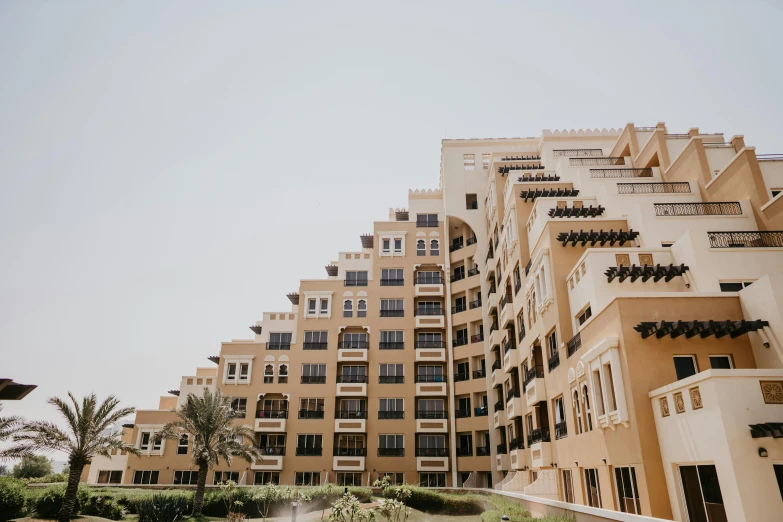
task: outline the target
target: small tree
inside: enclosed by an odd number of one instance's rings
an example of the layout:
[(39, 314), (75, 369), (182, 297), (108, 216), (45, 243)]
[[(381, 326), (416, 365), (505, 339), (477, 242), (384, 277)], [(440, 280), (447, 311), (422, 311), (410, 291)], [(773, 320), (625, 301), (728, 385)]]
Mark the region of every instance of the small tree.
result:
[(137, 456), (140, 452), (133, 446), (121, 440), (119, 433), (103, 436), (104, 430), (135, 412), (134, 408), (120, 408), (118, 399), (111, 395), (99, 404), (95, 394), (84, 397), (81, 403), (69, 392), (70, 404), (59, 398), (50, 398), (47, 402), (55, 407), (65, 420), (66, 429), (62, 429), (54, 423), (46, 421), (27, 422), (22, 425), (21, 430), (14, 438), (20, 445), (19, 450), (23, 455), (35, 452), (61, 451), (68, 454), (69, 474), (66, 488), (58, 518), (59, 522), (67, 522), (73, 517), (80, 477), (84, 468), (95, 455), (110, 457), (112, 450), (123, 451)]
[(52, 468), (51, 461), (46, 457), (42, 455), (31, 455), (24, 455), (19, 463), (16, 464), (13, 469), (13, 476), (17, 478), (34, 478), (43, 477), (52, 473)]
[(272, 483), (269, 483), (256, 488), (253, 493), (252, 498), (263, 520), (267, 519), (269, 515), (269, 511), (275, 503), (281, 502), (284, 490), (277, 485)]
[(189, 434), (189, 439), (192, 443), (192, 461), (198, 469), (197, 486), (194, 495), (192, 516), (201, 515), (207, 476), (209, 469), (216, 465), (222, 457), (229, 466), (233, 457), (238, 457), (250, 462), (261, 457), (262, 453), (257, 447), (244, 441), (252, 441), (255, 436), (253, 429), (246, 425), (235, 426), (236, 416), (231, 407), (231, 398), (223, 396), (218, 389), (213, 394), (208, 388), (204, 388), (203, 396), (189, 394), (185, 403), (175, 412), (178, 419), (165, 425), (157, 437), (178, 440), (185, 434)]

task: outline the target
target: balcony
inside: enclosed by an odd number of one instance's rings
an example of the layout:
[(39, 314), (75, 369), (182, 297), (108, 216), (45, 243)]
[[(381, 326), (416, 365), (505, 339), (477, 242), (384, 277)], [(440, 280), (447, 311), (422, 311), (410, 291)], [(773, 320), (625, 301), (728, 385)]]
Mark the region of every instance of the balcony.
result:
[(448, 456), (417, 456), (417, 471), (422, 472), (444, 472), (448, 471)]
[(452, 314), (463, 312), (467, 309), (465, 304), (458, 304), (452, 307)]
[(476, 299), (478, 300), (470, 301), (468, 304), (470, 309), (474, 309), (479, 308), (482, 306), (482, 302), (480, 299)]
[(384, 318), (395, 317), (395, 318), (404, 317), (404, 310), (380, 310), (380, 317)]
[(256, 412), (256, 417), (254, 427), (254, 431), (259, 432), (274, 432), (276, 433), (285, 432), (286, 428), (286, 420), (288, 416), (288, 410), (262, 410)]
[(439, 221), (434, 221), (430, 220), (426, 221), (421, 221), (417, 220), (416, 225), (419, 228), (437, 228), (439, 225)]
[(759, 231), (743, 232), (708, 232), (708, 236), (711, 248), (758, 248), (783, 247), (783, 231)]
[(478, 265), (468, 270), (467, 275), (469, 277), (471, 277), (479, 274), (480, 273)]
[(335, 413), (335, 419), (367, 419), (368, 414), (367, 410), (337, 410)]
[(456, 448), (456, 456), (459, 457), (468, 457), (473, 456), (473, 452), (471, 447), (460, 447)]
[(506, 342), (505, 342), (503, 347), (504, 349), (504, 354), (508, 354), (510, 350), (515, 350), (516, 348), (516, 343), (513, 337), (509, 337)]
[(567, 342), (567, 357), (571, 358), (570, 357), (580, 349), (582, 345), (581, 342), (581, 334), (577, 333), (572, 339)]
[(400, 419), (404, 419), (404, 411), (378, 411), (378, 419), (381, 420)]
[(426, 381), (422, 382), (417, 379), (415, 392), (417, 396), (427, 397), (428, 396), (443, 396), (447, 395), (447, 388), (444, 375), (444, 378), (440, 381)]
[(511, 439), (510, 438), (508, 447), (510, 451), (512, 451), (520, 448), (521, 443), (523, 448), (524, 447), (524, 443), (521, 439), (520, 437), (515, 437)]
[(338, 349), (368, 349), (369, 345), (367, 341), (342, 341), (338, 343)]
[[(278, 471), (282, 470), (283, 463), (284, 447), (282, 455), (273, 453), (263, 456), (251, 463), (251, 470), (258, 471), (268, 470), (273, 471)], [(278, 449), (276, 448), (260, 448), (262, 452), (266, 449)]]
[(548, 360), (548, 368), (550, 373), (560, 365), (560, 361), (559, 352), (552, 353)]
[(333, 449), (333, 456), (367, 456), (367, 448), (341, 448), (337, 447)]
[(501, 310), (499, 318), (499, 324), (500, 328), (506, 328), (513, 320), (513, 306), (508, 306), (512, 301), (511, 295), (506, 295), (508, 296), (503, 296), (507, 299), (505, 304), (502, 298), (501, 301)]
[(415, 350), (415, 362), (445, 362), (446, 358), (446, 352), (445, 348), (425, 348), (417, 346), (420, 349)]
[(368, 379), (367, 375), (337, 375), (336, 380), (337, 383), (367, 383)]
[(475, 334), (477, 335), (472, 335), (470, 338), (470, 342), (471, 344), (483, 342), (484, 338), (483, 334)]
[(456, 273), (451, 275), (450, 280), (451, 284), (452, 283), (465, 279), (465, 273), (463, 272), (458, 272)]
[(739, 202), (710, 202), (706, 203), (653, 203), (655, 216), (711, 216), (734, 215), (742, 215), (742, 209)]
[(380, 281), (380, 285), (383, 286), (404, 286), (404, 279), (381, 279)]
[(378, 448), (378, 457), (403, 457), (405, 453), (403, 448)]
[(471, 410), (469, 409), (458, 409), (456, 410), (455, 411), (455, 418), (467, 418), (471, 417)]
[(489, 260), (494, 258), (494, 252), (492, 247), (490, 243), (490, 245), (487, 255), (485, 259), (485, 265), (487, 264)]
[(553, 152), (553, 157), (599, 157), (603, 155), (602, 149), (554, 149)]
[(431, 374), (421, 374), (415, 376), (415, 383), (443, 383), (447, 382), (446, 375), (442, 374), (433, 375)]
[(266, 349), (269, 350), (290, 350), (290, 343), (286, 342), (285, 343), (281, 342), (277, 342), (273, 343), (269, 342), (271, 343), (267, 343)]
[(544, 442), (550, 442), (550, 431), (548, 427), (543, 427), (541, 428), (537, 428), (532, 430), (528, 436), (528, 447), (531, 447), (536, 444)]
[[(366, 455), (366, 449), (362, 448), (335, 448), (335, 454), (333, 458), (333, 471), (357, 471), (361, 472), (365, 471)], [(357, 452), (363, 452), (363, 454), (352, 455), (354, 454), (339, 455), (336, 453), (344, 451), (348, 453)]]
[(504, 409), (504, 405), (502, 400), (498, 400), (494, 405), (494, 411), (497, 412), (501, 411)]
[(323, 448), (317, 447), (319, 448), (311, 447), (296, 447), (296, 456), (321, 456), (323, 452)]
[(473, 379), (484, 378), (486, 377), (486, 369), (482, 369), (478, 370), (474, 370), (472, 373), (472, 377)]
[(466, 381), (470, 379), (470, 375), (469, 371), (464, 373), (455, 373), (454, 376), (454, 381), (457, 382), (462, 381)]
[(445, 341), (416, 341), (415, 346), (416, 349), (443, 348), (447, 347)]
[(324, 419), (324, 410), (319, 411), (313, 410), (299, 410), (298, 417), (300, 419)]
[(445, 325), (444, 309), (440, 308), (436, 308), (432, 309), (428, 308), (420, 308), (415, 311), (415, 327), (420, 328), (443, 328)]
[(441, 277), (439, 272), (436, 277), (427, 275), (418, 274), (415, 285), (414, 294), (417, 297), (440, 297), (444, 295), (443, 279)]
[(477, 446), (476, 449), (476, 456), (489, 456), (491, 455), (490, 448), (487, 446)]
[(366, 433), (366, 418), (338, 419), (335, 419), (335, 424), (334, 433)]
[(492, 387), (500, 386), (505, 379), (504, 372), (501, 361), (497, 360), (492, 366), (491, 383)]
[[(366, 376), (361, 376), (364, 380), (364, 382), (347, 383), (348, 384), (338, 383), (336, 387), (336, 396), (359, 397), (367, 397), (367, 391)], [(354, 378), (358, 376), (350, 376)]]
[(586, 206), (576, 204), (572, 207), (564, 206), (558, 206), (549, 210), (547, 215), (551, 218), (594, 218), (600, 216), (605, 212), (605, 208), (599, 204), (596, 208), (592, 205)]
[(488, 416), (488, 412), (489, 408), (486, 406), (480, 406), (482, 407), (478, 407), (474, 408), (474, 412), (473, 412), (475, 417)]
[(349, 286), (347, 287), (355, 286), (360, 287), (364, 286), (368, 286), (368, 280), (366, 279), (347, 279), (345, 280), (344, 281), (344, 286)]
[(404, 342), (379, 342), (379, 350), (399, 350), (404, 349)]
[(326, 376), (314, 376), (301, 376), (301, 384), (326, 384)]
[(588, 158), (569, 158), (569, 166), (594, 166), (617, 165), (625, 165), (625, 161), (623, 157), (592, 157)]
[(618, 169), (590, 169), (590, 176), (593, 178), (640, 178), (651, 177), (653, 176), (653, 172), (652, 168), (620, 168)]
[(537, 365), (528, 370), (526, 374), (524, 383), (526, 392), (526, 401), (529, 408), (541, 401), (546, 400), (546, 389), (544, 377), (544, 370), (542, 365)]
[(404, 375), (395, 375), (393, 376), (379, 376), (379, 384), (404, 384)]
[(452, 341), (452, 346), (455, 347), (464, 346), (468, 344), (468, 338), (466, 337), (459, 337), (461, 338), (457, 338)]
[(506, 444), (502, 443), (496, 446), (496, 454), (503, 455), (503, 454), (507, 454), (507, 448)]
[(659, 182), (657, 183), (651, 182), (649, 183), (617, 183), (618, 194), (645, 194), (668, 193), (691, 193), (689, 182)]
[(462, 237), (460, 237), (453, 240), (452, 239), (452, 243), (449, 247), (449, 252), (451, 253), (460, 250), (465, 247), (464, 246), (464, 242)]
[[(446, 418), (445, 411), (443, 418), (416, 418), (416, 431), (420, 433), (447, 433), (448, 420)], [(438, 412), (428, 412), (433, 414)]]
[(338, 352), (338, 362), (366, 362), (368, 359), (368, 351), (366, 347), (368, 343), (364, 342), (360, 343), (352, 342), (353, 345), (359, 344), (365, 346), (365, 348), (349, 348), (339, 347)]
[(509, 391), (509, 395), (507, 399), (506, 406), (506, 416), (509, 421), (517, 417), (521, 417), (524, 413), (522, 404), (522, 400), (520, 396), (519, 390), (515, 388), (515, 389)]
[(510, 373), (513, 369), (517, 367), (519, 363), (517, 350), (515, 345), (512, 341), (512, 346), (507, 350), (505, 352), (503, 358), (503, 371), (506, 373)]
[(433, 457), (448, 457), (448, 448), (416, 448), (416, 456)]
[(326, 350), (328, 347), (328, 342), (303, 342), (303, 350)]
[(567, 437), (568, 434), (567, 429), (567, 425), (566, 420), (555, 424), (555, 436), (556, 440), (558, 440)]

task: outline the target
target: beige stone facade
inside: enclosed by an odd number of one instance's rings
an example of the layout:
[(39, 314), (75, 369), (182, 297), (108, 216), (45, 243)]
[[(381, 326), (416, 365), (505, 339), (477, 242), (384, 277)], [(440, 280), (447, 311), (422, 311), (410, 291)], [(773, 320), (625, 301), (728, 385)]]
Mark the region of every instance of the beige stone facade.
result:
[(187, 395), (209, 386), (237, 399), (238, 421), (253, 426), (267, 455), (258, 462), (219, 467), (207, 482), (230, 478), (249, 484), (273, 480), (285, 484), (370, 484), (381, 475), (428, 486), (489, 487), (604, 510), (679, 520), (776, 520), (783, 507), (783, 316), (783, 196), (783, 157), (759, 155), (742, 138), (700, 133), (698, 129), (672, 135), (661, 122), (654, 127), (544, 132), (537, 138), (443, 141), (439, 189), (410, 191), (407, 208), (390, 209), (388, 221), (377, 222), (355, 251), (340, 252), (327, 266), (325, 279), (301, 281), (288, 309), (263, 314), (250, 339), (224, 342), (213, 367), (199, 369), (154, 410), (141, 410), (123, 434), (146, 454), (95, 460), (88, 475), (88, 482), (184, 484), (194, 479), (186, 444), (148, 442)]

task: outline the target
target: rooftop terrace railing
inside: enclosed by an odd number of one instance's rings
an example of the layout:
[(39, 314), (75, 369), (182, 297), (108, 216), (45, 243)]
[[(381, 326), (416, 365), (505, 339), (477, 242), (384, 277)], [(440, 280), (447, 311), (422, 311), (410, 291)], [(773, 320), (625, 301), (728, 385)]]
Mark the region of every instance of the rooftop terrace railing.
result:
[(592, 157), (588, 158), (569, 158), (569, 166), (590, 166), (613, 165), (624, 165), (625, 161), (623, 157)]
[(618, 194), (639, 194), (662, 193), (691, 193), (689, 182), (660, 182), (658, 183), (617, 183)]
[(783, 247), (783, 231), (749, 231), (745, 232), (707, 232), (711, 248), (754, 248), (777, 247)]
[(591, 178), (625, 178), (648, 177), (652, 177), (653, 173), (652, 168), (621, 168), (617, 169), (590, 169)]
[(690, 216), (713, 215), (742, 215), (742, 209), (740, 203), (738, 202), (717, 202), (695, 203), (654, 203), (655, 216)]
[(553, 151), (553, 157), (599, 157), (603, 155), (602, 149), (557, 149)]

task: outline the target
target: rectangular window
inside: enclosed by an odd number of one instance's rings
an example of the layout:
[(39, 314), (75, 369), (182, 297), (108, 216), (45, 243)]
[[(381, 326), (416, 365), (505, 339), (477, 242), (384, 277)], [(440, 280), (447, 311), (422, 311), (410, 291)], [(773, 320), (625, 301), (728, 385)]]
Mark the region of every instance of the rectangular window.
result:
[(258, 446), (262, 453), (269, 455), (283, 455), (286, 444), (286, 438), (285, 434), (259, 434), (258, 442)]
[(323, 350), (328, 348), (328, 331), (304, 331), (304, 340), (303, 349), (308, 350), (312, 350), (316, 349)]
[(446, 488), (446, 473), (431, 473), (420, 473), (420, 478), (419, 487), (435, 487)]
[(226, 367), (226, 376), (227, 380), (232, 380), (236, 379), (237, 369), (237, 363), (228, 363)]
[(240, 363), (239, 368), (240, 372), (239, 373), (239, 380), (248, 380), (249, 378), (249, 363)]
[(367, 333), (344, 333), (342, 342), (337, 346), (340, 348), (346, 348), (359, 349), (368, 348), (367, 341)]
[(674, 356), (674, 363), (676, 372), (677, 380), (681, 380), (696, 374), (697, 372), (696, 356), (689, 355), (679, 356)]
[(321, 306), (320, 309), (322, 314), (328, 313), (329, 304), (329, 300), (327, 299), (322, 298), (320, 302)]
[[(244, 417), (246, 413), (247, 402), (247, 398), (233, 398), (231, 402), (231, 408), (236, 415)], [(186, 443), (187, 445), (187, 437), (185, 437)]]
[(316, 309), (317, 304), (316, 299), (309, 299), (308, 302), (308, 314), (315, 314), (317, 310)]
[(269, 333), (269, 339), (267, 345), (267, 350), (290, 350), (290, 346), (292, 338), (292, 333), (287, 332), (285, 333)]
[(159, 471), (147, 471), (135, 470), (133, 478), (133, 484), (157, 484), (158, 482)]
[(120, 484), (122, 479), (122, 470), (102, 470), (98, 472), (97, 484)]
[(754, 282), (752, 281), (738, 281), (736, 282), (719, 282), (721, 292), (737, 292), (750, 285)]
[(547, 344), (548, 348), (549, 356), (552, 357), (558, 354), (557, 338), (556, 331), (557, 330), (553, 330), (547, 338)]
[(438, 220), (438, 214), (417, 214), (417, 227), (437, 227), (439, 223)]
[(420, 365), (417, 369), (417, 382), (445, 382), (443, 367), (434, 365)]
[(404, 413), (404, 400), (401, 398), (379, 398), (379, 418), (403, 418), (400, 416), (392, 415), (392, 413)]
[(382, 244), (382, 250), (385, 254), (386, 253), (390, 252), (390, 239), (383, 239)]
[(320, 472), (295, 472), (295, 486), (317, 486), (321, 484), (320, 476)]
[(580, 326), (584, 324), (592, 315), (591, 308), (589, 305), (578, 317), (578, 322)]
[(305, 384), (314, 383), (326, 383), (326, 364), (302, 364), (302, 365), (301, 382)]
[(275, 471), (256, 471), (254, 475), (254, 485), (262, 485), (271, 484), (280, 485), (280, 473)]
[(188, 434), (182, 434), (178, 442), (177, 453), (179, 455), (186, 455), (188, 448)]
[(688, 514), (688, 519), (692, 522), (724, 521), (728, 520), (726, 514), (716, 469), (714, 465), (699, 465), (695, 466), (680, 466), (680, 471), (682, 490)]
[(618, 499), (618, 503), (620, 511), (639, 515), (641, 514), (639, 497), (634, 467), (617, 467), (615, 470), (615, 475)]
[(196, 485), (198, 481), (198, 470), (184, 470), (180, 471), (174, 471), (173, 482), (174, 485)]
[(418, 332), (417, 335), (417, 341), (416, 348), (444, 348), (445, 346), (442, 337), (442, 333), (438, 332)]
[(464, 170), (475, 170), (475, 155), (473, 154), (463, 154), (463, 160)]
[(380, 304), (380, 317), (404, 317), (404, 311), (403, 307), (404, 301), (403, 299), (381, 299)]
[(416, 284), (442, 284), (441, 272), (436, 271), (419, 271), (416, 275)]
[(300, 398), (300, 403), (299, 418), (324, 418), (324, 398)]
[(709, 355), (710, 364), (712, 369), (734, 369), (733, 362), (731, 355)]
[(437, 239), (433, 239), (431, 240), (430, 241), (430, 255), (433, 256), (439, 256), (439, 242)]
[(402, 239), (400, 238), (395, 238), (394, 241), (394, 249), (395, 253), (401, 253), (402, 251)]
[(150, 446), (150, 440), (152, 436), (152, 432), (142, 432), (141, 435), (140, 444), (139, 449), (144, 450), (148, 450)]
[(596, 468), (589, 468), (584, 470), (585, 478), (585, 498), (588, 506), (592, 507), (601, 508), (600, 486), (599, 482), (598, 471)]
[(336, 484), (341, 487), (345, 487), (352, 486), (358, 487), (362, 485), (361, 479), (363, 474), (360, 472), (336, 472)]
[(322, 455), (322, 434), (299, 434), (297, 437), (297, 442), (296, 455)]
[(394, 268), (390, 269), (381, 269), (381, 286), (403, 286), (404, 282), (404, 273), (403, 269), (399, 268)]
[(399, 384), (404, 383), (404, 365), (399, 363), (381, 363), (379, 369), (379, 384)]
[(345, 276), (345, 286), (367, 286), (368, 282), (368, 271), (346, 271)]
[(402, 472), (379, 472), (378, 477), (384, 478), (392, 485), (401, 485), (405, 484), (404, 475)]
[(574, 496), (572, 475), (571, 470), (562, 470), (563, 488), (563, 501), (569, 503), (574, 503)]

